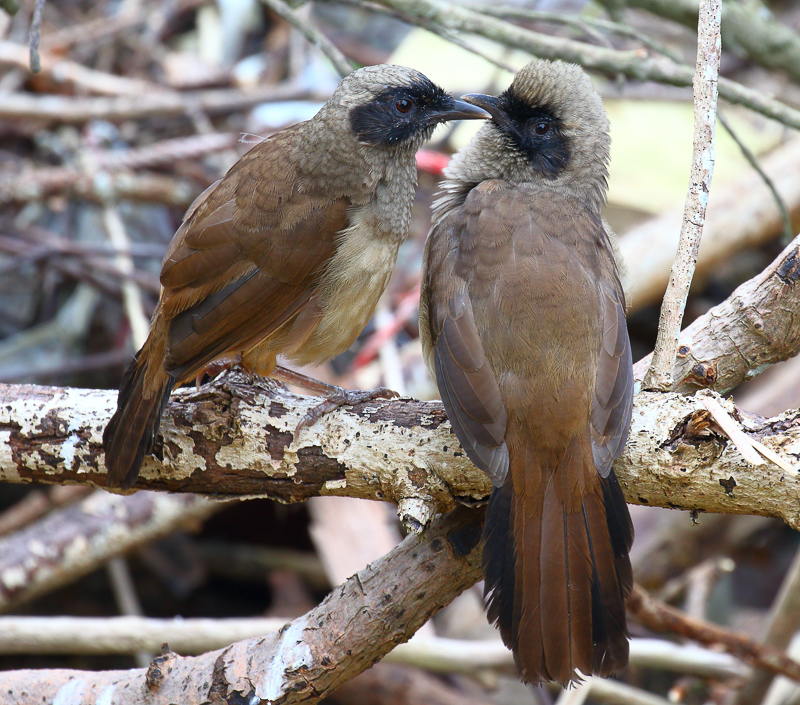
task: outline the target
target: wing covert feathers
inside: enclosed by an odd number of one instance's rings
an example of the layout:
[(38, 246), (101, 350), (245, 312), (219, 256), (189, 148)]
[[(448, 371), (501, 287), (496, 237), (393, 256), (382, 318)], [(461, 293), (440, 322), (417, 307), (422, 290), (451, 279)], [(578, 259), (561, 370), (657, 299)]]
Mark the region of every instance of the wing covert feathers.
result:
[[(226, 354), (244, 354), (266, 341), (267, 352), (258, 357), (254, 370), (268, 375), (282, 346), (272, 338), (289, 333), (284, 326), (295, 318), (313, 297), (336, 248), (337, 236), (348, 224), (349, 198), (331, 198), (324, 189), (312, 189), (302, 180), (289, 155), (296, 128), (290, 128), (255, 146), (232, 167), (224, 178), (205, 190), (193, 203), (168, 248), (161, 272), (162, 293), (148, 339), (125, 374), (115, 413), (103, 434), (109, 485), (129, 488), (136, 480), (144, 456), (150, 452), (159, 427), (161, 413), (174, 384), (193, 379), (209, 363)], [(258, 170), (247, 170), (252, 161), (258, 161)]]

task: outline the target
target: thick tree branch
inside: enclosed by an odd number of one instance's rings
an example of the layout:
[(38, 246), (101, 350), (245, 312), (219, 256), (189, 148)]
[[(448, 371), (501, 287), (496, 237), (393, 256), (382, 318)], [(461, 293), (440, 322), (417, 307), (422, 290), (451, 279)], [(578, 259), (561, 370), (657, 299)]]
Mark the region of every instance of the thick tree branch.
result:
[[(293, 428), (314, 400), (294, 395), (275, 384), (257, 380), (251, 385), (242, 374), (229, 374), (214, 385), (178, 393), (168, 407), (162, 427), (163, 440), (145, 464), (137, 487), (232, 497), (267, 496), (284, 501), (297, 501), (322, 493), (393, 501), (406, 524), (417, 529), (428, 524), (435, 513), (484, 499), (491, 488), (485, 476), (464, 457), (439, 402), (392, 401), (367, 403), (333, 412), (294, 439)], [(708, 429), (708, 414), (701, 393), (692, 398), (676, 394), (641, 393), (636, 397), (630, 441), (615, 467), (629, 502), (659, 506), (782, 517), (792, 527), (800, 527), (800, 477), (768, 464), (751, 466), (728, 439)], [(8, 385), (0, 409), (0, 481), (104, 484), (105, 478), (100, 434), (114, 404), (113, 392)], [(774, 419), (748, 423), (747, 431), (793, 466), (800, 453), (800, 412), (791, 412)]]
[[(729, 298), (697, 319), (680, 334), (678, 355), (673, 373), (674, 391), (689, 393), (700, 388), (709, 388), (725, 394), (746, 380), (756, 376), (769, 366), (794, 356), (800, 349), (800, 327), (797, 320), (800, 307), (800, 235), (762, 273), (738, 287)], [(635, 377), (641, 379), (650, 362), (651, 355), (635, 364)]]
[(126, 705), (191, 704), (213, 702), (283, 705), (316, 702), (384, 656), (397, 644), (409, 639), (422, 624), (480, 577), (480, 552), (478, 548), (482, 525), (480, 512), (465, 510), (439, 520), (422, 536), (410, 535), (394, 550), (354, 576), (310, 612), (286, 625), (279, 633), (239, 642), (225, 649), (194, 657), (183, 657), (170, 653), (156, 659), (147, 671), (140, 669), (96, 673), (64, 670), (38, 671), (17, 671), (0, 674), (0, 703), (19, 705), (36, 702), (68, 702), (72, 705), (125, 701)]

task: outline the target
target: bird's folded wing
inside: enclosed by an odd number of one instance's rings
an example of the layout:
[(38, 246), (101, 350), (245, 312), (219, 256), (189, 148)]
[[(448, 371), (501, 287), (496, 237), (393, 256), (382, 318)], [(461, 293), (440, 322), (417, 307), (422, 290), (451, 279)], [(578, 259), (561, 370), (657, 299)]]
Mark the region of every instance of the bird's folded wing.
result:
[(633, 373), (630, 343), (626, 324), (624, 300), (621, 291), (613, 291), (605, 283), (601, 283), (598, 299), (601, 305), (602, 332), (591, 417), (591, 435), (593, 455), (598, 472), (605, 478), (609, 475), (613, 462), (621, 453), (627, 440), (631, 420), (633, 396)]
[(469, 458), (488, 475), (495, 486), (502, 486), (508, 470), (508, 451), (504, 439), (507, 422), (507, 415), (498, 383), (486, 358), (474, 317), (466, 281), (453, 272), (453, 260), (450, 243), (458, 240), (458, 233), (447, 232), (451, 227), (459, 228), (458, 218), (449, 218), (431, 232), (430, 258), (424, 290), (427, 301), (434, 367), (438, 389), (454, 431)]
[(313, 295), (328, 261), (335, 250), (337, 234), (347, 226), (348, 199), (333, 199), (301, 182), (288, 157), (289, 135), (283, 133), (257, 145), (236, 164), (223, 179), (205, 192), (193, 205), (168, 250), (161, 273), (163, 314), (170, 323), (166, 369), (177, 379), (187, 379), (224, 352), (243, 348), (266, 336), (297, 314)]

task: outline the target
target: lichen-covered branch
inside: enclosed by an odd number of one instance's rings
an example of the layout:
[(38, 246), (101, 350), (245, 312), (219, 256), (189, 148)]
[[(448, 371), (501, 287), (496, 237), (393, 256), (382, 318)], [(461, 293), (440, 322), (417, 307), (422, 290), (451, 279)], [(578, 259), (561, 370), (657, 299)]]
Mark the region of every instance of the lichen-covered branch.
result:
[(394, 646), (409, 639), (433, 614), (480, 578), (480, 552), (478, 548), (482, 524), (480, 512), (464, 510), (438, 521), (422, 536), (410, 535), (395, 549), (348, 580), (309, 613), (287, 624), (280, 632), (238, 642), (226, 648), (196, 657), (182, 657), (169, 652), (154, 660), (149, 669), (99, 672), (59, 670), (14, 671), (0, 674), (0, 705), (66, 701), (72, 705), (123, 702), (127, 705), (194, 704), (213, 702), (283, 705), (316, 702), (390, 652)]
[[(366, 403), (334, 411), (294, 438), (292, 429), (315, 400), (291, 394), (273, 383), (256, 380), (251, 384), (243, 374), (229, 374), (213, 385), (178, 393), (168, 406), (155, 456), (147, 460), (137, 487), (232, 497), (266, 496), (283, 501), (296, 501), (317, 495), (332, 494), (393, 501), (404, 523), (416, 529), (427, 526), (436, 513), (484, 499), (491, 489), (487, 478), (464, 457), (440, 403), (399, 400)], [(630, 441), (615, 467), (629, 501), (648, 505), (782, 517), (789, 525), (800, 528), (800, 478), (769, 464), (751, 466), (725, 437), (706, 429), (708, 414), (701, 396), (642, 393), (636, 397)], [(114, 392), (9, 385), (0, 397), (0, 480), (16, 482), (88, 483), (101, 486), (106, 482), (100, 435), (114, 405)], [(788, 412), (780, 417), (747, 426), (746, 430), (794, 467), (800, 454), (800, 412)]]

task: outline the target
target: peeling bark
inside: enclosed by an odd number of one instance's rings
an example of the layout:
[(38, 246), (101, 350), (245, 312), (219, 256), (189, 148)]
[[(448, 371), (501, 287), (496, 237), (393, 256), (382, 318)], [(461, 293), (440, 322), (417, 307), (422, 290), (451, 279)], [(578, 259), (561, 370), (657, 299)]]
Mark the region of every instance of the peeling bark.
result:
[[(331, 494), (393, 501), (411, 523), (427, 526), (436, 511), (447, 511), (460, 504), (471, 504), (488, 496), (491, 485), (463, 454), (440, 403), (399, 400), (368, 402), (334, 411), (294, 438), (294, 429), (306, 411), (320, 401), (315, 398), (295, 395), (273, 382), (231, 372), (212, 385), (178, 391), (168, 405), (153, 456), (146, 459), (136, 488), (214, 495), (218, 498), (265, 496), (285, 502), (301, 501), (313, 496)], [(106, 485), (101, 433), (115, 405), (116, 392), (11, 385), (0, 389), (0, 481)]]
[[(334, 411), (293, 439), (293, 427), (315, 400), (293, 394), (273, 383), (234, 373), (200, 389), (180, 391), (168, 406), (162, 426), (163, 439), (143, 467), (137, 488), (215, 495), (219, 498), (265, 496), (287, 503), (328, 494), (392, 501), (411, 529), (425, 527), (434, 514), (485, 500), (492, 488), (486, 477), (465, 458), (440, 403), (397, 400), (370, 402)], [(800, 528), (800, 477), (770, 464), (750, 465), (727, 438), (707, 429), (697, 433), (695, 420), (708, 416), (700, 394), (690, 398), (674, 393), (641, 393), (636, 396), (630, 440), (615, 468), (629, 502), (657, 506), (780, 517), (795, 528)], [(6, 449), (0, 457), (0, 480), (21, 482), (84, 483), (104, 486), (105, 476), (100, 435), (116, 396), (110, 392), (20, 386), (7, 388), (0, 409), (0, 438)], [(800, 412), (786, 412), (777, 418), (764, 420), (739, 416), (747, 432), (796, 467), (800, 456)], [(733, 415), (737, 414), (732, 403), (718, 398)]]

